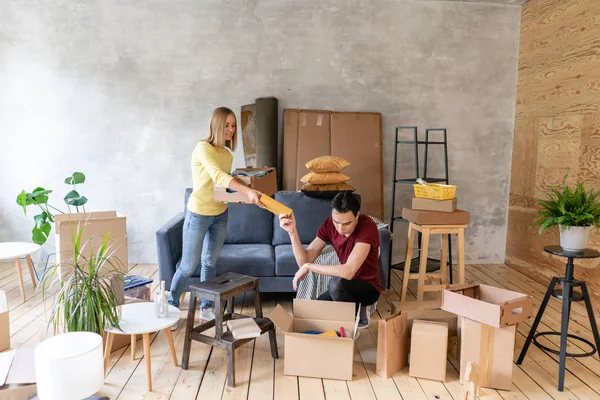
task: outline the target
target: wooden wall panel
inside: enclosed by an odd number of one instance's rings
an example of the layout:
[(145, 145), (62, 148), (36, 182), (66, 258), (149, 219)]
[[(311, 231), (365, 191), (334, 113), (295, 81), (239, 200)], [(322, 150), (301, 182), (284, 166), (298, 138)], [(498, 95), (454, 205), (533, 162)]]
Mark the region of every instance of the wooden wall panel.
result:
[[(564, 273), (565, 260), (549, 255), (542, 250), (544, 245), (558, 243), (558, 229), (539, 237), (536, 229), (529, 228), (537, 214), (536, 201), (545, 197), (547, 186), (562, 182), (566, 174), (568, 184), (582, 178), (587, 186), (600, 190), (600, 0), (531, 0), (522, 7), (520, 49), (519, 54), (515, 128), (507, 243), (507, 263), (521, 265), (529, 276), (549, 280), (551, 276)], [(576, 277), (587, 281), (596, 303), (600, 303), (600, 259), (577, 262)], [(600, 249), (600, 235), (594, 232), (590, 237), (590, 247)]]

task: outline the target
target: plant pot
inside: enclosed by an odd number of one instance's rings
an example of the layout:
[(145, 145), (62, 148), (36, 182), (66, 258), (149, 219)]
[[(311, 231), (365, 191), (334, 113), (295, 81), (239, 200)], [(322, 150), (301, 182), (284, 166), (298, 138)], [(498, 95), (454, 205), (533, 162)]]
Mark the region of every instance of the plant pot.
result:
[(586, 248), (591, 227), (592, 226), (582, 226), (564, 227), (560, 226), (560, 244), (562, 248), (566, 251), (573, 252), (582, 252)]

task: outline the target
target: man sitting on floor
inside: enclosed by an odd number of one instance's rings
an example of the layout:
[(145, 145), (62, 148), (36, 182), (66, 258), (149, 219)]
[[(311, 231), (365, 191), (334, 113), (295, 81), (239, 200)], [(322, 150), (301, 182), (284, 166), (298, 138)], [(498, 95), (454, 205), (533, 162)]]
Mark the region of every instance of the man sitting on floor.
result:
[[(293, 286), (296, 291), (299, 283), (310, 271), (333, 277), (329, 282), (327, 291), (318, 297), (317, 300), (352, 302), (362, 306), (359, 327), (363, 328), (369, 325), (369, 317), (366, 307), (375, 303), (378, 299), (382, 289), (378, 270), (379, 236), (377, 226), (371, 218), (360, 214), (360, 203), (352, 193), (340, 193), (331, 201), (332, 213), (324, 222), (319, 229), (317, 235), (307, 249), (303, 247), (296, 229), (296, 223), (293, 214), (289, 217), (280, 214), (280, 227), (289, 233), (295, 258), (300, 267), (293, 280)], [(312, 263), (320, 254), (328, 242), (332, 245), (341, 263), (340, 265), (319, 265)]]

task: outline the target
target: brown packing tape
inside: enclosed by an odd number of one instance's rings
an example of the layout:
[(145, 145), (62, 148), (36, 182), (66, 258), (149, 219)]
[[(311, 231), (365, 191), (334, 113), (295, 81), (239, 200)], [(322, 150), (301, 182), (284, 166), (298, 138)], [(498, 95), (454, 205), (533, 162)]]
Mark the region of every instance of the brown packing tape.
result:
[(479, 378), (481, 387), (482, 386), (488, 387), (492, 385), (492, 377), (494, 362), (494, 350), (495, 328), (484, 324), (480, 324), (481, 328), (481, 340), (480, 345), (479, 360), (478, 364), (480, 369), (480, 374)]

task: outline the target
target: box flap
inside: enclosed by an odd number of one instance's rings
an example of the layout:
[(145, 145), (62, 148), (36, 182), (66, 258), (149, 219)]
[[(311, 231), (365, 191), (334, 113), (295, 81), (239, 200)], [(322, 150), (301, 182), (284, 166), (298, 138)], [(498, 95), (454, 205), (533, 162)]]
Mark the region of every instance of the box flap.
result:
[(293, 299), (293, 314), (295, 319), (308, 319), (329, 320), (349, 322), (351, 323), (355, 322), (355, 316), (354, 312), (355, 308), (355, 304), (350, 302), (345, 302), (325, 301), (315, 300)]
[(11, 350), (4, 352), (0, 353), (0, 387), (5, 384), (16, 352), (16, 350)]
[(17, 349), (7, 378), (5, 383), (12, 384), (21, 384), (36, 383), (35, 367), (34, 362), (34, 348), (21, 348)]
[[(354, 327), (353, 341), (354, 340), (356, 340), (357, 336), (359, 320), (360, 318), (360, 312), (361, 306), (359, 303), (358, 310), (356, 316)], [(354, 303), (349, 303), (352, 304), (354, 307)]]
[(5, 291), (0, 290), (0, 312), (7, 311), (8, 311), (8, 306), (7, 299)]
[(278, 304), (273, 311), (269, 317), (276, 326), (284, 332), (290, 332), (293, 325), (293, 318), (282, 306)]
[(55, 215), (55, 223), (59, 224), (63, 222), (75, 221), (100, 219), (107, 218), (114, 218), (123, 217), (123, 215), (118, 212), (113, 210), (114, 211), (104, 211), (81, 213), (73, 213), (59, 214)]

